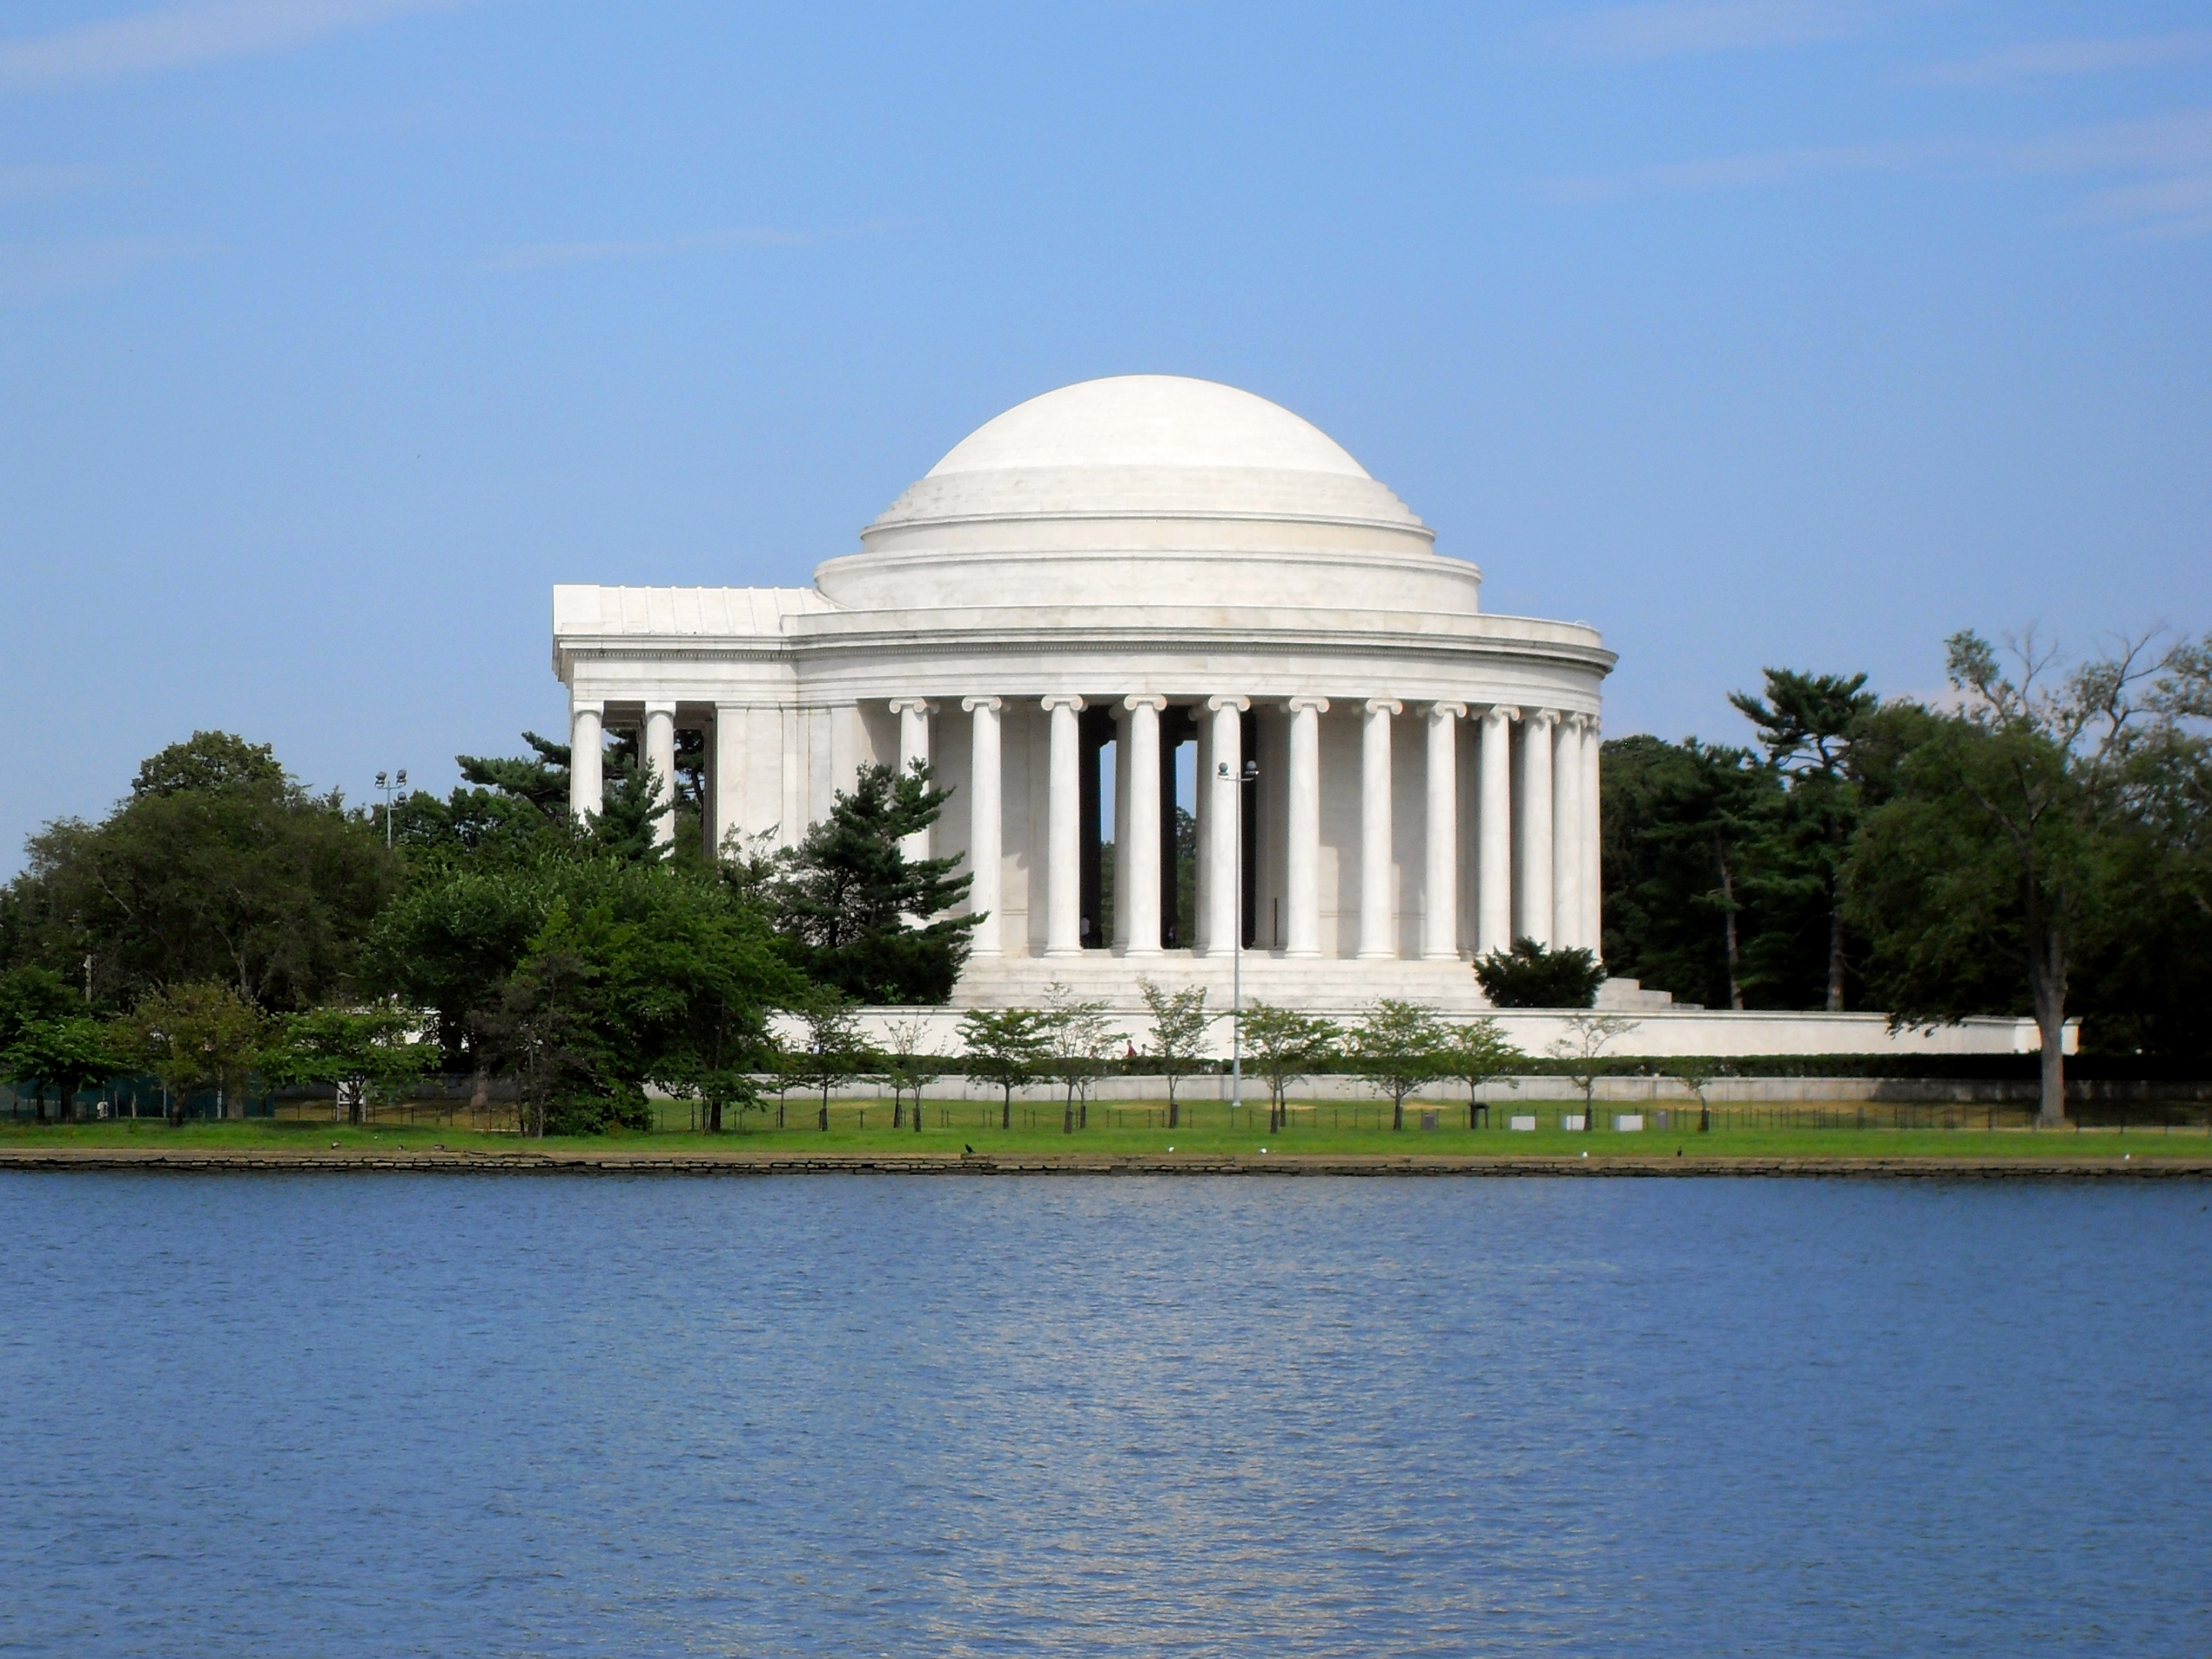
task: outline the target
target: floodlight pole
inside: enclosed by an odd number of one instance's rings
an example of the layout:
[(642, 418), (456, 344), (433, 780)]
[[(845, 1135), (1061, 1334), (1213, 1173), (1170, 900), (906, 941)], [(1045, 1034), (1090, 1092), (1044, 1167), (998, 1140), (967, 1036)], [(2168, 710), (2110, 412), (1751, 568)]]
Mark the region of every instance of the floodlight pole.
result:
[(1232, 1120), (1242, 1102), (1241, 1037), (1241, 967), (1243, 915), (1243, 890), (1242, 812), (1244, 784), (1258, 778), (1257, 762), (1247, 757), (1233, 780), (1227, 761), (1218, 763), (1217, 778), (1233, 781), (1235, 802), (1232, 816), (1234, 883), (1231, 908), (1232, 913)]
[(374, 787), (386, 794), (386, 801), (387, 851), (394, 846), (393, 826), (393, 802), (397, 793), (403, 792), (407, 785), (407, 774), (404, 769), (399, 769), (394, 776), (388, 777), (387, 774), (380, 771), (375, 775)]

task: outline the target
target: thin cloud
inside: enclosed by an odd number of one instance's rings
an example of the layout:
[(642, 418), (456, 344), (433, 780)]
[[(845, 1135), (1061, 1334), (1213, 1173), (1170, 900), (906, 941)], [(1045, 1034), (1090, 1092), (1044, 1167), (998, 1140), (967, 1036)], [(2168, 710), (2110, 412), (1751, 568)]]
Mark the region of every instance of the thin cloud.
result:
[(0, 164), (0, 204), (47, 198), (102, 187), (114, 178), (113, 169), (101, 164)]
[(2069, 173), (2134, 168), (2165, 171), (2183, 171), (2212, 167), (2212, 108), (2197, 108), (2152, 117), (2075, 129), (2020, 145), (2014, 153), (2021, 163), (2035, 170)]
[(614, 260), (655, 259), (690, 252), (750, 246), (795, 247), (813, 246), (818, 239), (810, 233), (757, 228), (728, 229), (664, 239), (583, 240), (537, 244), (505, 250), (476, 262), (479, 270), (503, 272), (538, 270)]
[(2152, 68), (2212, 55), (2212, 29), (2150, 36), (2111, 39), (2080, 39), (2018, 43), (1957, 62), (1927, 65), (1912, 71), (1911, 79), (1928, 85), (1976, 88), (2004, 86), (2046, 78), (2091, 75), (2132, 69)]
[(1640, 167), (1613, 174), (1557, 178), (1539, 182), (1537, 191), (1549, 199), (1565, 202), (1595, 202), (1633, 194), (1692, 192), (1775, 185), (1812, 175), (1907, 170), (1952, 152), (1954, 147), (1921, 143), (1861, 144), (1771, 149)]
[(0, 242), (0, 305), (19, 306), (113, 283), (149, 265), (192, 257), (206, 251), (202, 246), (179, 238), (143, 237), (95, 240)]
[(1616, 6), (1545, 26), (1539, 33), (1561, 46), (1592, 54), (1634, 58), (1653, 58), (1687, 53), (1781, 47), (1849, 38), (1863, 32), (1875, 21), (1877, 7), (1844, 0), (1652, 0), (1648, 3)]
[(447, 9), (466, 0), (197, 0), (40, 34), (0, 40), (0, 90), (62, 88), (289, 50), (328, 35), (410, 14)]
[(1550, 179), (1534, 186), (1540, 196), (1562, 203), (1596, 203), (1629, 196), (1723, 191), (1782, 185), (1817, 175), (1911, 171), (1944, 165), (1976, 176), (2120, 174), (2081, 198), (2075, 216), (2082, 221), (2127, 225), (2157, 236), (2197, 236), (2212, 232), (2212, 107), (2062, 131), (2037, 139), (2008, 144), (1942, 139), (1772, 149), (1633, 168), (1611, 174)]

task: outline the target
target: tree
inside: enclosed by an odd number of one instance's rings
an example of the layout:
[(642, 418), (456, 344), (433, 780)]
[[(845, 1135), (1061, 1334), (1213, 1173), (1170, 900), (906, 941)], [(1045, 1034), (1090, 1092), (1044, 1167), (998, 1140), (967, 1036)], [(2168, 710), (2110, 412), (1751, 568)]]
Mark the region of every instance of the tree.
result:
[(1814, 854), (1827, 920), (1826, 1009), (1842, 1012), (1845, 1000), (1845, 873), (1850, 842), (1863, 811), (1851, 759), (1852, 747), (1880, 701), (1864, 690), (1867, 675), (1809, 674), (1770, 667), (1764, 671), (1765, 697), (1733, 692), (1729, 701), (1754, 725), (1771, 765), (1791, 778), (1789, 800), (1795, 817), (1808, 827), (1808, 841)]
[(604, 1129), (616, 1113), (603, 1090), (610, 1053), (604, 1023), (597, 1015), (601, 969), (580, 946), (564, 908), (550, 920), (531, 952), (501, 985), (494, 1006), (475, 1015), (477, 1033), (489, 1059), (516, 1080), (520, 1132), (533, 1137)]
[(1440, 1073), (1447, 1035), (1434, 1010), (1407, 1000), (1387, 998), (1377, 1000), (1347, 1035), (1343, 1057), (1370, 1085), (1389, 1096), (1393, 1105), (1393, 1131), (1403, 1130), (1404, 1100), (1410, 1092)]
[(389, 1001), (364, 1007), (327, 1006), (290, 1016), (279, 1021), (258, 1061), (260, 1069), (271, 1083), (314, 1083), (332, 1085), (337, 1091), (336, 1108), (350, 1123), (362, 1123), (367, 1105), (380, 1101), (434, 1068), (439, 1057), (435, 1045), (416, 1040), (424, 1018), (420, 1013)]
[(56, 1096), (57, 1121), (68, 1121), (76, 1096), (84, 1089), (112, 1075), (118, 1066), (109, 1034), (101, 1022), (83, 1012), (59, 1018), (34, 1020), (21, 1026), (0, 1054), (0, 1061), (10, 1076), (32, 1081), (39, 1091), (38, 1119), (45, 1122), (44, 1089), (51, 1085)]
[(432, 1010), (439, 1038), (452, 1066), (468, 1064), (483, 1029), (480, 1018), (501, 1006), (508, 982), (532, 948), (567, 879), (566, 871), (541, 860), (531, 865), (490, 868), (453, 867), (433, 872), (399, 895), (377, 919), (364, 944), (363, 977), (368, 986), (413, 1006)]
[(1151, 1055), (1168, 1081), (1169, 1127), (1179, 1127), (1179, 1109), (1176, 1091), (1180, 1077), (1197, 1069), (1211, 1018), (1206, 1012), (1206, 992), (1203, 986), (1193, 986), (1171, 994), (1148, 979), (1142, 981), (1141, 994), (1154, 1025)]
[(853, 1005), (832, 990), (824, 990), (802, 1001), (795, 1011), (805, 1026), (805, 1046), (794, 1053), (796, 1079), (821, 1091), (818, 1127), (824, 1133), (829, 1129), (829, 1098), (833, 1089), (852, 1083), (869, 1064), (872, 1054), (860, 1032)]
[(1591, 1006), (1606, 972), (1589, 951), (1579, 947), (1553, 949), (1526, 937), (1514, 940), (1510, 950), (1495, 950), (1477, 960), (1473, 971), (1493, 1007), (1585, 1008)]
[(1482, 1085), (1494, 1078), (1510, 1076), (1516, 1064), (1526, 1060), (1521, 1050), (1504, 1036), (1495, 1018), (1482, 1018), (1445, 1027), (1437, 1054), (1437, 1073), (1466, 1081), (1468, 1087), (1468, 1128), (1475, 1128), (1479, 1112), (1484, 1110), (1478, 1094)]
[(172, 1121), (181, 1121), (185, 1097), (210, 1085), (217, 1089), (219, 1114), (226, 1117), (243, 1115), (242, 1090), (264, 1048), (266, 1024), (261, 1012), (227, 984), (204, 981), (172, 987), (147, 994), (116, 1024), (115, 1045), (118, 1052), (155, 1076), (170, 1097)]
[(929, 764), (917, 760), (903, 773), (883, 763), (862, 766), (851, 792), (836, 793), (829, 816), (811, 827), (798, 847), (786, 854), (773, 891), (780, 930), (792, 940), (798, 963), (811, 976), (856, 1000), (880, 1004), (941, 1004), (949, 999), (981, 916), (946, 915), (966, 896), (972, 878), (953, 875), (957, 859), (907, 860), (902, 843), (934, 823), (950, 794), (935, 785)]
[(1286, 1091), (1291, 1079), (1309, 1074), (1328, 1063), (1341, 1035), (1339, 1027), (1326, 1018), (1255, 1001), (1243, 1014), (1240, 1023), (1243, 1045), (1253, 1056), (1255, 1070), (1267, 1082), (1270, 1096), (1270, 1132), (1287, 1128)]
[(365, 817), (347, 811), (339, 795), (313, 796), (282, 771), (267, 749), (224, 733), (202, 732), (151, 757), (142, 766), (133, 793), (100, 823), (57, 821), (30, 840), (28, 866), (9, 891), (31, 956), (46, 966), (75, 965), (92, 953), (100, 981), (131, 997), (161, 985), (224, 980), (244, 999), (271, 1010), (309, 1006), (346, 989), (362, 934), (399, 881), (400, 866)]
[(905, 1093), (910, 1090), (914, 1097), (913, 1129), (919, 1133), (923, 1127), (923, 1088), (941, 1078), (941, 1067), (931, 1064), (941, 1058), (926, 1046), (929, 1030), (919, 1017), (891, 1020), (887, 1028), (888, 1040), (879, 1057), (886, 1076), (894, 1089), (894, 1129), (901, 1127), (901, 1105)]
[(969, 1074), (1002, 1087), (1002, 1131), (1011, 1128), (1011, 1094), (1043, 1073), (1050, 1043), (1049, 1017), (1042, 1011), (1017, 1008), (1002, 1010), (971, 1009), (962, 1015), (959, 1030)]
[(1551, 1054), (1564, 1063), (1563, 1068), (1582, 1094), (1584, 1107), (1583, 1127), (1586, 1132), (1595, 1129), (1594, 1096), (1595, 1082), (1606, 1073), (1601, 1059), (1605, 1048), (1615, 1039), (1635, 1029), (1640, 1022), (1621, 1017), (1586, 1014), (1572, 1015), (1561, 1036), (1551, 1046)]
[(2064, 1042), (2072, 975), (2080, 960), (2119, 951), (2145, 909), (2141, 873), (2159, 861), (2166, 782), (2204, 747), (2203, 724), (2212, 714), (2212, 644), (2185, 642), (2160, 651), (2145, 638), (2063, 672), (2062, 657), (2027, 636), (2014, 645), (2012, 672), (1980, 636), (1966, 631), (1948, 641), (1949, 674), (1962, 706), (1901, 763), (1899, 794), (1872, 814), (1852, 860), (1854, 912), (1874, 937), (1872, 969), (1889, 996), (1893, 1024), (1941, 1023), (2007, 1004), (2024, 988), (2041, 1036), (2040, 1122), (2051, 1127), (2064, 1121)]
[(1752, 910), (1753, 896), (1761, 895), (1768, 828), (1778, 817), (1782, 775), (1741, 749), (1638, 735), (1605, 743), (1601, 804), (1605, 884), (1605, 963), (1610, 969), (1706, 1006), (1747, 1007), (1747, 953), (1763, 962), (1772, 955), (1756, 937), (1767, 917)]
[(58, 974), (44, 968), (24, 966), (0, 974), (0, 1062), (13, 1078), (37, 1080), (36, 1107), (39, 1121), (45, 1121), (45, 1085), (49, 1079), (43, 1059), (35, 1060), (17, 1051), (30, 1033), (68, 1022), (87, 1012), (83, 1000)]
[(1719, 1069), (1717, 1060), (1711, 1056), (1690, 1055), (1675, 1058), (1668, 1064), (1667, 1071), (1691, 1090), (1698, 1099), (1700, 1106), (1698, 1133), (1709, 1133), (1711, 1129), (1710, 1104), (1705, 1092)]
[[(1064, 1133), (1073, 1133), (1078, 1127), (1087, 1127), (1088, 1094), (1092, 1085), (1127, 1041), (1125, 1035), (1109, 1029), (1104, 1002), (1077, 1001), (1066, 986), (1055, 981), (1048, 988), (1046, 1020), (1048, 1073), (1065, 1086)], [(1082, 1121), (1079, 1126), (1076, 1109), (1080, 1096)]]

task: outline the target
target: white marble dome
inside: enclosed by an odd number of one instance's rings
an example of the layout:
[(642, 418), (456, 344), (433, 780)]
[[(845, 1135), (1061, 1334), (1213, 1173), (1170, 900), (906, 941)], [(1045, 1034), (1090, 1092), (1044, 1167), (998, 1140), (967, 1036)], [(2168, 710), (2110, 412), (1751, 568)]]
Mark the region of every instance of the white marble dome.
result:
[(817, 586), (836, 605), (864, 609), (1139, 604), (1343, 607), (1474, 613), (1480, 574), (1471, 563), (1436, 555), (1432, 532), (1401, 500), (1317, 427), (1267, 399), (1233, 387), (1187, 377), (1132, 374), (1077, 383), (1020, 404), (970, 434), (861, 532), (863, 552), (823, 564)]

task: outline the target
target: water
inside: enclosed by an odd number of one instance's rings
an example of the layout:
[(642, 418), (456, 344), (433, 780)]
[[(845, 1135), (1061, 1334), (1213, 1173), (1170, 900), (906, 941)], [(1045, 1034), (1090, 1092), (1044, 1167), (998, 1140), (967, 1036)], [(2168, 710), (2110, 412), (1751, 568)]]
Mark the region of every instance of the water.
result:
[(9, 1273), (0, 1292), (0, 1651), (77, 1655), (1019, 1654), (2195, 1654), (2212, 1647), (2212, 1310), (2206, 1188), (1829, 1182), (914, 1178), (630, 1178), (0, 1176)]

